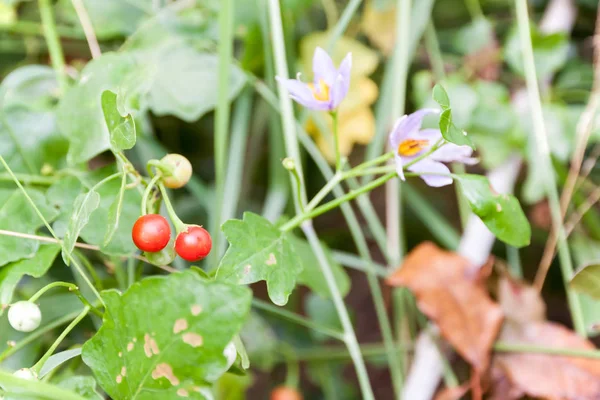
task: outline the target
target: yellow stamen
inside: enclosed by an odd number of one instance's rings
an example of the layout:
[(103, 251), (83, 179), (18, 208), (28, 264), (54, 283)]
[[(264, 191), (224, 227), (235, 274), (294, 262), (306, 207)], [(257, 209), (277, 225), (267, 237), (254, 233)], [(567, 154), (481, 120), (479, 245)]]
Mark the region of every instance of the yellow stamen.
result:
[(314, 83), (309, 83), (308, 85), (310, 89), (312, 92), (314, 98), (319, 101), (329, 101), (330, 99), (330, 89), (323, 79), (318, 80), (318, 86), (315, 86)]
[(429, 141), (425, 140), (407, 139), (400, 143), (397, 150), (398, 154), (402, 156), (413, 156), (421, 151), (428, 145)]

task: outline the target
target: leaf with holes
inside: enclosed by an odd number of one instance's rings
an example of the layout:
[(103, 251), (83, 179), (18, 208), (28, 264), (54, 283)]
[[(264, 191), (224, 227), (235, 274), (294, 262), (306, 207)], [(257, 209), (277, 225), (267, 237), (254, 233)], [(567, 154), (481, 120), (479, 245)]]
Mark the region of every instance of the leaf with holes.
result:
[(106, 306), (103, 325), (95, 336), (84, 345), (82, 355), (84, 361), (93, 371), (100, 385), (112, 398), (126, 400), (140, 400), (153, 399), (167, 400), (188, 397), (192, 399), (208, 399), (206, 392), (206, 382), (213, 382), (226, 372), (228, 365), (224, 352), (226, 346), (240, 330), (250, 308), (251, 291), (247, 288), (222, 282), (206, 281), (192, 270), (163, 277), (149, 277), (135, 284), (122, 295), (113, 289), (102, 293)]
[(117, 94), (109, 90), (107, 90), (102, 93), (101, 100), (101, 105), (105, 120), (109, 133), (111, 147), (113, 151), (118, 152), (133, 148), (136, 141), (136, 127), (133, 117), (129, 114), (123, 117), (119, 112), (117, 108)]
[(33, 258), (20, 260), (7, 265), (0, 269), (0, 314), (2, 314), (2, 305), (11, 304), (14, 291), (17, 285), (23, 276), (27, 275), (38, 278), (44, 275), (52, 265), (60, 250), (60, 246), (56, 244), (46, 244), (41, 246)]
[[(38, 228), (43, 227), (43, 222), (21, 190), (17, 189), (0, 189), (0, 230), (16, 232), (26, 234), (35, 234)], [(2, 235), (0, 238), (0, 265), (4, 265), (25, 258), (30, 258), (34, 256), (39, 247), (39, 242), (34, 240), (25, 240), (21, 238), (12, 236)], [(55, 218), (57, 214), (56, 210), (49, 206), (42, 192), (37, 190), (28, 188), (27, 192), (32, 200), (46, 220), (50, 222)]]
[(222, 229), (231, 245), (220, 263), (216, 279), (241, 284), (248, 284), (263, 280), (267, 282), (268, 293), (271, 300), (278, 305), (285, 305), (291, 292), (295, 286), (297, 277), (302, 271), (302, 260), (297, 254), (287, 234), (281, 231), (264, 218), (249, 212), (243, 214), (243, 220), (229, 220), (223, 224)]
[(466, 174), (453, 176), (459, 183), (472, 211), (479, 217), (493, 234), (499, 239), (507, 243), (516, 247), (522, 247), (530, 244), (531, 229), (528, 221), (518, 201), (514, 196), (505, 194), (498, 194), (493, 191), (487, 178), (483, 176), (475, 175)]

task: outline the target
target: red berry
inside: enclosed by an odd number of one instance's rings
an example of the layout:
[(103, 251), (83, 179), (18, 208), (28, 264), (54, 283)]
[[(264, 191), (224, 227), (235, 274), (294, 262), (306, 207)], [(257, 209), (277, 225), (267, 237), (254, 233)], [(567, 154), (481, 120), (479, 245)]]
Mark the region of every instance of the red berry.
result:
[(132, 230), (132, 238), (136, 246), (141, 250), (147, 252), (158, 252), (165, 248), (169, 242), (171, 233), (171, 229), (169, 224), (163, 216), (156, 214), (148, 214), (140, 217), (135, 223)]
[(284, 386), (280, 386), (276, 388), (271, 392), (271, 400), (303, 400), (303, 396), (295, 389), (291, 387)]
[(175, 243), (175, 249), (178, 255), (184, 259), (191, 262), (198, 261), (206, 257), (210, 253), (212, 245), (212, 240), (210, 235), (203, 227), (196, 225), (189, 225), (186, 230), (178, 234)]

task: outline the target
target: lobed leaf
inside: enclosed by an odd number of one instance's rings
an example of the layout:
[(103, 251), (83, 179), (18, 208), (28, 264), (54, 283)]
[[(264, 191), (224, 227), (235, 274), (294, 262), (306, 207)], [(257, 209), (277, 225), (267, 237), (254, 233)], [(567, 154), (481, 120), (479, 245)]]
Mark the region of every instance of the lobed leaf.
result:
[(109, 132), (111, 148), (115, 152), (120, 152), (134, 147), (136, 140), (136, 129), (135, 122), (132, 116), (129, 114), (124, 117), (120, 114), (117, 108), (117, 94), (109, 90), (107, 90), (102, 93), (101, 100), (102, 109), (107, 127)]
[(276, 305), (285, 305), (296, 283), (296, 279), (303, 269), (302, 260), (297, 254), (291, 242), (287, 233), (282, 232), (266, 219), (254, 213), (246, 212), (243, 216), (243, 220), (229, 220), (223, 224), (222, 229), (230, 244), (229, 248), (219, 264), (217, 275), (218, 280), (240, 284), (248, 284), (263, 280), (266, 280), (269, 297)]

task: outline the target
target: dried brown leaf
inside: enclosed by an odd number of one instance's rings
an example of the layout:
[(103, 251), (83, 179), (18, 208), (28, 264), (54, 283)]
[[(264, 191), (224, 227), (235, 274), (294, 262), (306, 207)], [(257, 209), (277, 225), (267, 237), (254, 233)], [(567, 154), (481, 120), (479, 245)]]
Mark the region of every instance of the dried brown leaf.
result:
[(458, 400), (462, 398), (468, 391), (470, 387), (468, 382), (462, 385), (454, 387), (447, 387), (443, 389), (437, 393), (434, 400)]
[[(592, 400), (600, 399), (600, 360), (586, 358), (534, 353), (501, 353), (494, 356), (494, 366), (501, 369), (513, 386), (529, 396), (547, 399)], [(500, 337), (503, 342), (524, 345), (585, 350), (595, 350), (595, 346), (590, 341), (577, 335), (572, 331), (558, 324), (550, 322), (534, 322), (522, 325), (511, 323), (504, 326)]]
[(519, 324), (526, 324), (531, 322), (542, 321), (546, 320), (545, 314), (546, 310), (545, 304), (538, 291), (534, 287), (527, 285), (512, 278), (507, 274), (498, 281), (498, 299), (506, 320)]
[(503, 316), (501, 308), (490, 299), (480, 278), (479, 269), (460, 255), (442, 250), (433, 244), (426, 241), (414, 249), (406, 258), (401, 268), (395, 271), (386, 281), (389, 285), (408, 287), (415, 295), (419, 309), (437, 324), (443, 337), (455, 348), (458, 353), (478, 371), (484, 371), (489, 364), (490, 350), (500, 328)]

